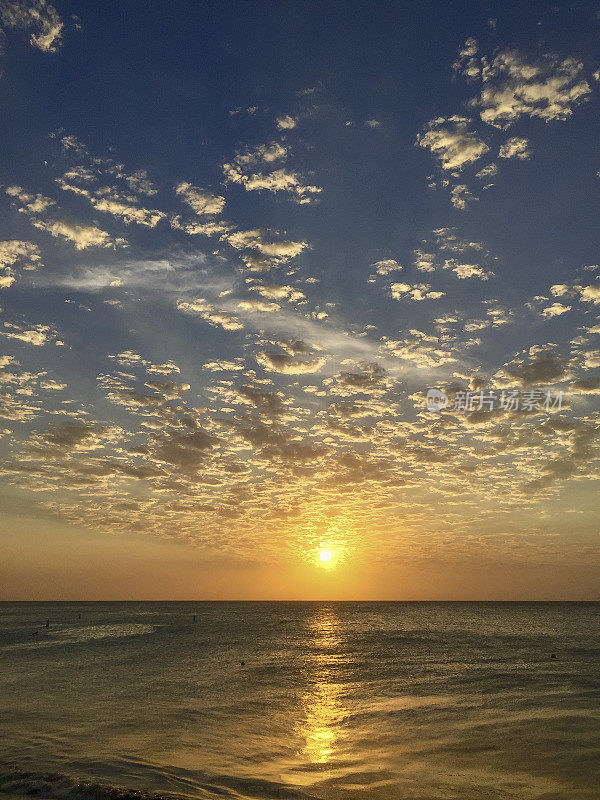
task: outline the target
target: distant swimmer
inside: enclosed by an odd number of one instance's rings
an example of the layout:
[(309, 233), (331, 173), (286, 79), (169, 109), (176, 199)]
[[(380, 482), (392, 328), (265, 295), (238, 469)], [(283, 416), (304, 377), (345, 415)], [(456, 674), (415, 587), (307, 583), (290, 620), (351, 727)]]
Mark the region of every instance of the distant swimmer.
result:
[(552, 659), (556, 659), (557, 657), (558, 656), (554, 653), (552, 653), (551, 656)]
[(193, 615), (193, 621), (196, 622), (196, 615)]
[(242, 660), (241, 662), (241, 666), (245, 666), (245, 661)]

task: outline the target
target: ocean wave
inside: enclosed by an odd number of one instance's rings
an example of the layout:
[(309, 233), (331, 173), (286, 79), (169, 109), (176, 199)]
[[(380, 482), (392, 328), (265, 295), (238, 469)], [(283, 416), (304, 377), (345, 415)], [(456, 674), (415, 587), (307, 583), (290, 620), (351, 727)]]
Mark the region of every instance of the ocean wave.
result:
[(218, 797), (241, 800), (315, 800), (315, 796), (302, 790), (265, 780), (220, 775), (211, 777), (211, 779), (197, 785), (190, 794), (131, 789), (85, 780), (77, 780), (71, 776), (61, 773), (40, 773), (20, 771), (0, 772), (0, 795), (4, 794), (13, 797), (25, 797), (48, 798), (48, 800), (193, 800), (213, 800)]
[[(38, 649), (38, 648), (87, 643), (91, 641), (108, 638), (112, 639), (143, 635), (154, 633), (155, 626), (143, 623), (131, 623), (127, 624), (109, 624), (69, 627), (61, 628), (57, 630), (37, 629), (33, 631), (21, 631), (17, 634), (21, 640), (6, 644), (0, 644), (0, 649), (4, 651)], [(27, 640), (22, 640), (25, 635)]]
[(44, 798), (52, 798), (56, 800), (186, 800), (185, 796), (171, 793), (154, 793), (146, 791), (130, 790), (104, 784), (100, 784), (89, 781), (78, 781), (67, 775), (59, 773), (38, 773), (17, 771), (0, 774), (0, 793), (22, 796), (32, 796)]

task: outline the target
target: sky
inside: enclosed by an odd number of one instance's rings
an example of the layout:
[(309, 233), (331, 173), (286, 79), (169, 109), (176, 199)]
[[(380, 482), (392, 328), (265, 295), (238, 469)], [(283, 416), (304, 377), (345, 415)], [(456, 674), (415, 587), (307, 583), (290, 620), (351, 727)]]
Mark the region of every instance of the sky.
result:
[[(600, 209), (600, 2), (196, 2), (92, 3), (0, 0), (0, 343), (0, 599), (597, 599), (599, 586)], [(431, 388), (443, 392), (445, 406), (429, 408), (425, 397)]]

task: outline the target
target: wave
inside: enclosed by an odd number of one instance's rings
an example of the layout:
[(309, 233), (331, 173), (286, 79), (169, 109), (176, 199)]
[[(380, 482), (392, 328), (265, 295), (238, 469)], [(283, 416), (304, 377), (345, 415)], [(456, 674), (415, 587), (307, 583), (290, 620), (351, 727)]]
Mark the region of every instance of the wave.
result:
[(196, 786), (193, 792), (188, 795), (170, 792), (129, 789), (118, 786), (77, 779), (62, 773), (40, 773), (20, 771), (11, 771), (0, 774), (0, 793), (13, 797), (25, 797), (48, 798), (48, 800), (190, 800), (224, 798), (239, 800), (249, 800), (253, 798), (264, 800), (315, 800), (315, 796), (304, 791), (273, 782), (251, 778), (239, 778), (232, 776), (212, 776), (211, 780)]
[(127, 624), (110, 624), (69, 627), (62, 627), (55, 630), (42, 628), (37, 628), (32, 631), (19, 631), (16, 635), (20, 640), (8, 644), (0, 643), (1, 651), (28, 650), (67, 645), (82, 644), (101, 639), (117, 639), (150, 634), (155, 632), (157, 626), (141, 623), (129, 623)]
[(38, 773), (17, 771), (0, 774), (0, 793), (23, 796), (32, 796), (62, 800), (184, 800), (184, 796), (170, 793), (153, 793), (145, 791), (129, 790), (118, 787), (86, 781), (78, 781), (68, 775), (59, 773)]

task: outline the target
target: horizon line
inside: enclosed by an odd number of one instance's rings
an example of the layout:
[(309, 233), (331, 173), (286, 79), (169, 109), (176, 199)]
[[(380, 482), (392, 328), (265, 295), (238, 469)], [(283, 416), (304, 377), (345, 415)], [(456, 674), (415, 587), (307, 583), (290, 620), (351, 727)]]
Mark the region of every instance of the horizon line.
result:
[(600, 597), (593, 599), (559, 599), (555, 598), (537, 599), (427, 599), (295, 599), (230, 599), (226, 598), (214, 599), (92, 599), (0, 599), (0, 604), (7, 603), (68, 603), (72, 604), (85, 603), (222, 603), (300, 603), (304, 604), (315, 603), (382, 603), (523, 603), (600, 603)]

